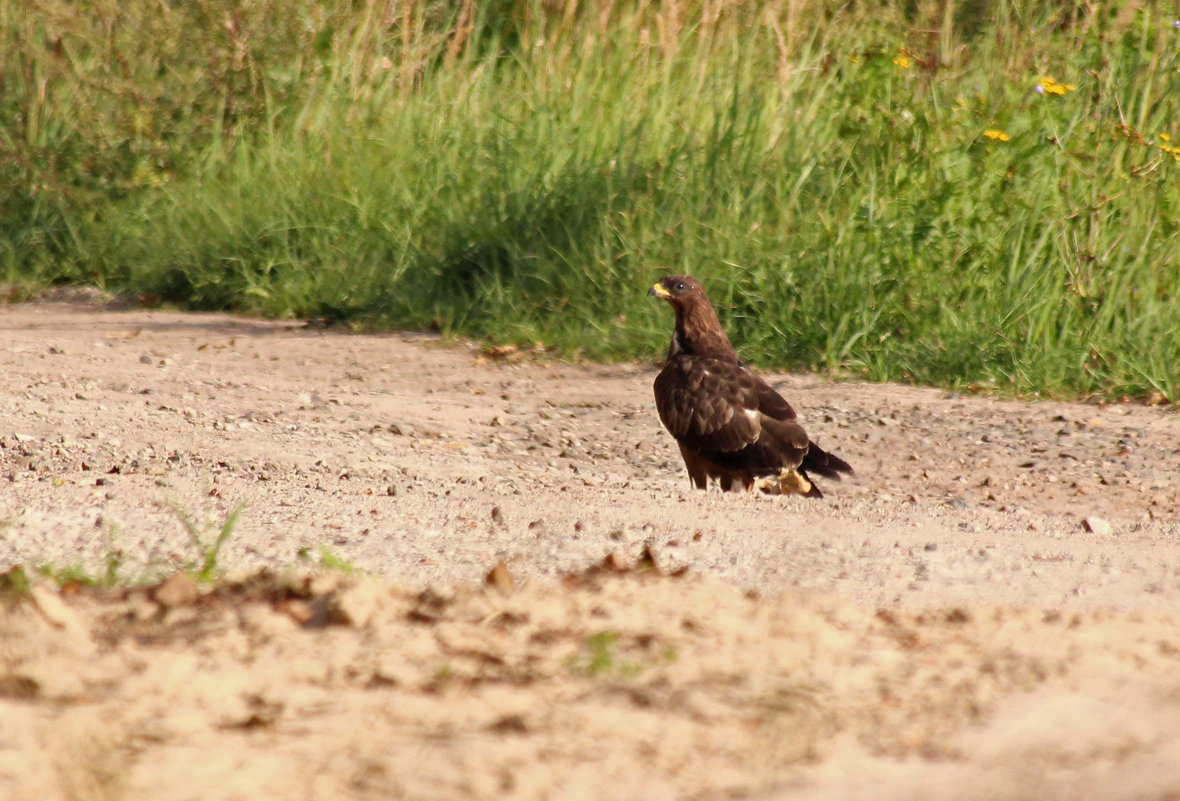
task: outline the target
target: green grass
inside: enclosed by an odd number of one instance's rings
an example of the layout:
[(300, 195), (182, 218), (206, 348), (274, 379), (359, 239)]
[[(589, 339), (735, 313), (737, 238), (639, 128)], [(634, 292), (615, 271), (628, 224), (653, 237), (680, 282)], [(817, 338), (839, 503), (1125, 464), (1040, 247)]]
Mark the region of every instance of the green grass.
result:
[(230, 512), (215, 535), (211, 536), (204, 532), (193, 516), (177, 503), (173, 503), (171, 507), (188, 534), (197, 559), (190, 564), (188, 570), (196, 580), (205, 583), (212, 583), (221, 575), (221, 568), (219, 561), (220, 551), (231, 536), (241, 514), (245, 507), (245, 503), (238, 503)]
[(606, 677), (618, 679), (634, 679), (650, 667), (672, 663), (679, 659), (679, 652), (674, 646), (666, 646), (656, 652), (650, 649), (648, 638), (623, 638), (615, 631), (599, 631), (585, 637), (584, 641), (577, 651), (569, 655), (565, 661), (566, 666), (575, 674), (593, 677)]
[[(79, 562), (65, 564), (41, 563), (30, 569), (60, 586), (72, 585), (101, 588), (138, 586), (159, 581), (161, 569), (157, 566), (150, 566), (138, 575), (127, 575), (124, 570), (125, 553), (116, 545), (117, 531), (113, 529), (106, 535), (100, 568), (96, 569), (91, 565)], [(231, 510), (215, 533), (209, 532), (182, 506), (174, 502), (171, 508), (188, 535), (194, 556), (185, 562), (185, 569), (195, 580), (210, 585), (222, 577), (221, 550), (232, 535), (245, 504), (240, 502)], [(28, 590), (30, 571), (19, 565), (0, 575), (0, 594), (6, 589), (17, 591)], [(339, 567), (328, 562), (328, 550), (324, 547), (324, 567)]]
[[(320, 544), (318, 555), (318, 565), (327, 570), (350, 574), (358, 571), (354, 563), (338, 554), (328, 546)], [(300, 560), (314, 563), (313, 552), (309, 547), (300, 548), (297, 554)]]
[[(82, 14), (56, 0), (0, 2), (0, 135), (0, 279), (22, 286), (85, 280), (195, 308), (224, 308), (271, 316), (321, 317), (369, 327), (425, 327), (502, 342), (545, 342), (573, 359), (653, 358), (666, 346), (670, 316), (644, 296), (655, 277), (674, 270), (703, 278), (736, 345), (754, 363), (868, 378), (1052, 395), (1180, 397), (1180, 160), (1169, 149), (1180, 142), (1180, 32), (1153, 5), (963, 2), (591, 3), (565, 13), (525, 0), (400, 4), (297, 1), (281, 16), (244, 0), (181, 4), (90, 2)], [(1062, 94), (1034, 91), (1045, 75), (1077, 88)]]
[[(175, 571), (175, 562), (166, 567), (149, 566), (137, 575), (127, 574), (124, 569), (125, 554), (115, 543), (117, 531), (112, 530), (106, 539), (99, 567), (84, 563), (17, 565), (0, 574), (0, 599), (7, 594), (19, 596), (29, 591), (32, 576), (40, 575), (61, 587), (69, 585), (100, 588), (133, 587), (154, 584)], [(204, 525), (179, 503), (171, 502), (171, 508), (187, 534), (192, 555), (183, 559), (183, 571), (203, 585), (219, 585), (225, 577), (220, 554), (232, 535), (247, 504), (239, 503), (233, 507), (219, 526)], [(325, 545), (320, 545), (315, 560), (311, 548), (299, 549), (299, 560), (312, 561), (325, 570), (351, 574), (359, 570), (354, 564)]]
[(77, 562), (62, 566), (42, 564), (37, 567), (37, 571), (60, 586), (73, 585), (96, 587), (111, 587), (137, 583), (121, 575), (122, 554), (109, 546), (103, 554), (103, 565), (101, 573), (92, 571), (84, 564)]
[(566, 662), (568, 669), (577, 674), (594, 677), (612, 677), (624, 679), (636, 678), (644, 669), (640, 664), (618, 659), (619, 634), (611, 631), (599, 631), (586, 637), (582, 648), (568, 657)]

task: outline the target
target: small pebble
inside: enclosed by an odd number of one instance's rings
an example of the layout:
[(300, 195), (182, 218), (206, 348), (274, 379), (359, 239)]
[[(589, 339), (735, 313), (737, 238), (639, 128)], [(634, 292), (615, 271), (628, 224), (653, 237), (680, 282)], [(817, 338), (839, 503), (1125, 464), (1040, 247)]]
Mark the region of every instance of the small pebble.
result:
[(1082, 525), (1085, 530), (1100, 536), (1106, 536), (1113, 533), (1113, 528), (1111, 524), (1101, 517), (1091, 516), (1083, 519)]

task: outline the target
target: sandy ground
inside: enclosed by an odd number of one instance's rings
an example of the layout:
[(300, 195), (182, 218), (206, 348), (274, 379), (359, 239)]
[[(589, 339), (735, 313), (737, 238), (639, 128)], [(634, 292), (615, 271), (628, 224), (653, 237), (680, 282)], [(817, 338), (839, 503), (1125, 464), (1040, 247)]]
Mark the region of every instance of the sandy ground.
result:
[[(857, 468), (854, 479), (824, 483), (825, 500), (694, 492), (653, 408), (653, 365), (582, 366), (440, 342), (425, 334), (353, 335), (288, 323), (46, 302), (0, 307), (0, 567), (46, 564), (98, 574), (114, 564), (123, 583), (158, 582), (199, 560), (184, 515), (207, 543), (239, 503), (245, 507), (217, 562), (231, 577), (215, 591), (174, 580), (162, 588), (9, 592), (0, 626), (0, 797), (17, 799), (516, 798), (1180, 798), (1180, 524), (1180, 419), (1174, 411), (1137, 405), (1002, 401), (901, 386), (827, 382), (810, 375), (770, 375), (816, 440)], [(324, 559), (360, 570), (307, 576)]]

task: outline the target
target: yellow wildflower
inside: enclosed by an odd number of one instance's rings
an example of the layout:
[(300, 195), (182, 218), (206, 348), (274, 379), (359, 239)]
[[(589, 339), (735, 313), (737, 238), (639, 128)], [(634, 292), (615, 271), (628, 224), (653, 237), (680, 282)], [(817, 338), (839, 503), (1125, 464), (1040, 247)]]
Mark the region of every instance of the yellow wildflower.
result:
[(983, 132), (983, 136), (991, 140), (1005, 142), (1010, 141), (1011, 137), (1009, 134), (1002, 130), (992, 128), (994, 129), (988, 129)]
[(891, 62), (904, 70), (910, 68), (911, 64), (910, 58), (903, 52), (897, 55)]
[(1159, 135), (1159, 140), (1166, 142), (1170, 142), (1172, 138), (1169, 134), (1161, 132)]
[(1064, 95), (1077, 89), (1077, 85), (1060, 83), (1050, 76), (1045, 76), (1038, 79), (1034, 90), (1040, 93), (1059, 95)]

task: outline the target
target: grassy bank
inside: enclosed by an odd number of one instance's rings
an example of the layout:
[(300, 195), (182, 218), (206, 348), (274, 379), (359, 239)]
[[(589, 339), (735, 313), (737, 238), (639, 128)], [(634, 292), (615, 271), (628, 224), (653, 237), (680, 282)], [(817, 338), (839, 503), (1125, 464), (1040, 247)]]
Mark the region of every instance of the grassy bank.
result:
[(1180, 30), (1150, 6), (1106, 4), (1097, 15), (1055, 3), (955, 2), (611, 3), (553, 6), (522, 2), (282, 5), (216, 0), (191, 4), (94, 2), (85, 14), (50, 0), (0, 1), (0, 67), (0, 269), (21, 284), (87, 280), (196, 307), (337, 319), (379, 326), (426, 326), (503, 341), (541, 341), (592, 359), (650, 357), (664, 348), (669, 320), (643, 292), (664, 271), (688, 272), (704, 279), (740, 349), (756, 363), (951, 386), (987, 385), (1024, 392), (1180, 397), (1180, 143)]

